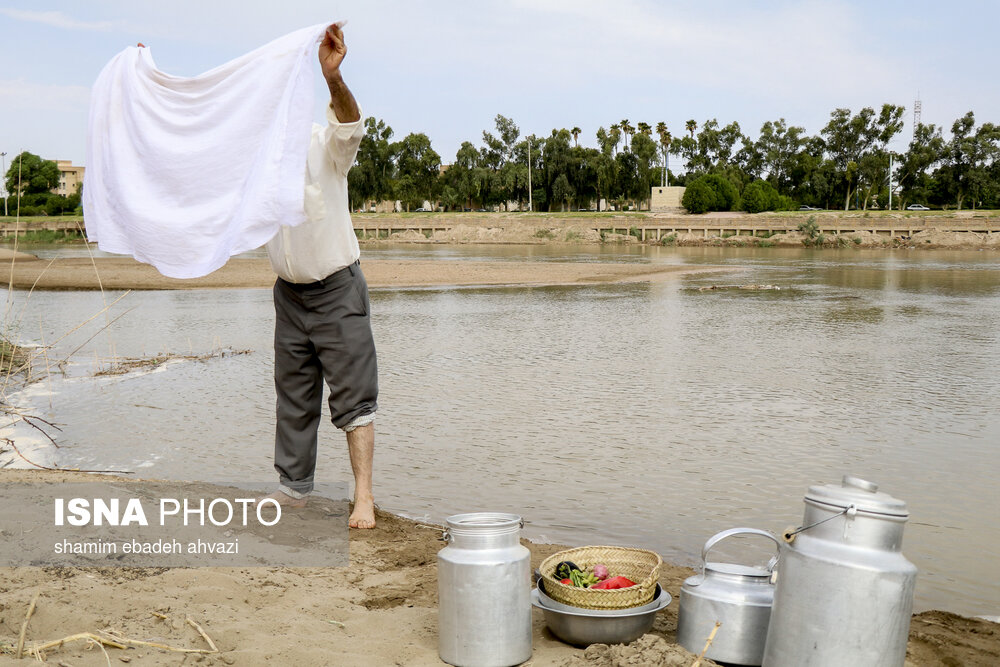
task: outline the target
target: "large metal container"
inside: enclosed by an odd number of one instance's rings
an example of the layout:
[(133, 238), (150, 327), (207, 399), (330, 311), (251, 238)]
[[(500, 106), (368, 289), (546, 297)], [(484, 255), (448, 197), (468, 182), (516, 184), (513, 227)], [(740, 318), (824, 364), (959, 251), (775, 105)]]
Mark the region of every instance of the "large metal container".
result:
[(878, 490), (877, 484), (845, 475), (841, 485), (812, 486), (806, 495), (803, 527), (785, 533), (786, 544), (781, 547), (781, 563), (763, 663), (766, 667), (900, 667), (904, 665), (917, 568), (901, 554), (902, 532), (909, 515), (904, 502)]
[(688, 578), (681, 587), (677, 632), (677, 643), (696, 655), (702, 651), (717, 622), (722, 623), (704, 656), (718, 662), (758, 666), (762, 664), (774, 592), (771, 575), (777, 559), (773, 557), (766, 568), (726, 563), (708, 562), (709, 551), (723, 540), (738, 535), (756, 535), (766, 537), (779, 546), (778, 539), (766, 531), (750, 528), (733, 528), (716, 534), (707, 541), (702, 552), (702, 573)]
[(528, 661), (532, 656), (531, 619), (530, 552), (520, 544), (519, 538), (522, 521), (518, 515), (494, 513), (472, 513), (452, 516), (447, 519), (446, 546), (438, 555), (439, 633), (439, 655), (444, 662), (461, 667), (508, 667)]

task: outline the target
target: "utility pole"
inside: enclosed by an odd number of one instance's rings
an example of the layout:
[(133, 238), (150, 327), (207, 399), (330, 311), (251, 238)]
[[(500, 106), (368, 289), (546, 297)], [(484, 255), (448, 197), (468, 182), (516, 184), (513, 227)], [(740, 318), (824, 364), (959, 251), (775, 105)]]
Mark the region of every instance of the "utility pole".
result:
[(889, 192), (888, 197), (888, 210), (891, 211), (892, 209), (892, 201), (893, 181), (892, 177), (893, 167), (893, 155), (890, 151), (890, 159), (888, 177), (888, 188)]
[(532, 205), (532, 191), (531, 168), (531, 137), (530, 134), (527, 138), (528, 154), (528, 175), (529, 197), (529, 212), (533, 212)]

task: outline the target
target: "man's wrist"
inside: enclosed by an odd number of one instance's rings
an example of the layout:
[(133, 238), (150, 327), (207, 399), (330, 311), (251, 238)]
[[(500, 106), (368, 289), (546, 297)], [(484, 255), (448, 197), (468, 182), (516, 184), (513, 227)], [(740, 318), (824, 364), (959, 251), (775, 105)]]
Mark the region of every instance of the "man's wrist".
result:
[(325, 76), (328, 85), (331, 90), (339, 89), (345, 86), (344, 80), (339, 70), (334, 73)]

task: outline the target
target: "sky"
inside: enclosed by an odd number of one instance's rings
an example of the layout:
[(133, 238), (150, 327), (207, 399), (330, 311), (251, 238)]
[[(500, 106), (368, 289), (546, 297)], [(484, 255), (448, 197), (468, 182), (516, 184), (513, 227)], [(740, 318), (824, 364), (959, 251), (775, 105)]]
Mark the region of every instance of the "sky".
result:
[[(493, 130), (497, 113), (514, 119), (523, 134), (547, 135), (555, 128), (581, 127), (580, 144), (596, 146), (596, 130), (624, 120), (666, 124), (676, 137), (689, 119), (739, 123), (745, 135), (756, 137), (763, 122), (782, 118), (817, 135), (836, 107), (858, 109), (890, 103), (906, 106), (906, 127), (892, 147), (904, 151), (910, 137), (914, 99), (922, 100), (922, 122), (944, 125), (946, 137), (954, 120), (972, 109), (978, 122), (1000, 122), (1000, 89), (993, 74), (1000, 50), (995, 32), (1000, 22), (1000, 3), (872, 0), (775, 1), (529, 0), (332, 0), (328, 1), (176, 0), (155, 3), (130, 0), (44, 1), (0, 2), (0, 150), (12, 157), (22, 150), (84, 164), (90, 87), (104, 65), (119, 51), (140, 41), (150, 47), (158, 69), (179, 76), (195, 76), (298, 28), (342, 19), (349, 52), (341, 70), (366, 115), (384, 119), (399, 140), (412, 131), (426, 133), (445, 164), (452, 162), (463, 140), (481, 147), (483, 130)], [(317, 100), (316, 119), (320, 120), (323, 103)], [(323, 94), (317, 67), (317, 91)]]

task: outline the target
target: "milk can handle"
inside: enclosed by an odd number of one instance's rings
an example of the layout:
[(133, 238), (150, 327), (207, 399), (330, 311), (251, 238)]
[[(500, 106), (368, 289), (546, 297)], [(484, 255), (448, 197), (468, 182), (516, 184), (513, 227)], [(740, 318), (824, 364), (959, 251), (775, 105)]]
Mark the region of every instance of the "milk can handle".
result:
[[(440, 539), (450, 544), (452, 537), (450, 530), (448, 528), (444, 528)], [(523, 529), (525, 524), (523, 518), (519, 518), (519, 529)]]
[[(710, 550), (723, 540), (736, 535), (745, 534), (757, 535), (766, 537), (774, 542), (776, 547), (781, 547), (777, 538), (769, 532), (759, 529), (743, 527), (738, 527), (719, 532), (710, 538), (705, 544), (702, 551), (702, 569), (703, 573), (707, 563), (707, 557)], [(778, 559), (777, 554), (768, 561), (767, 570), (772, 571)]]

